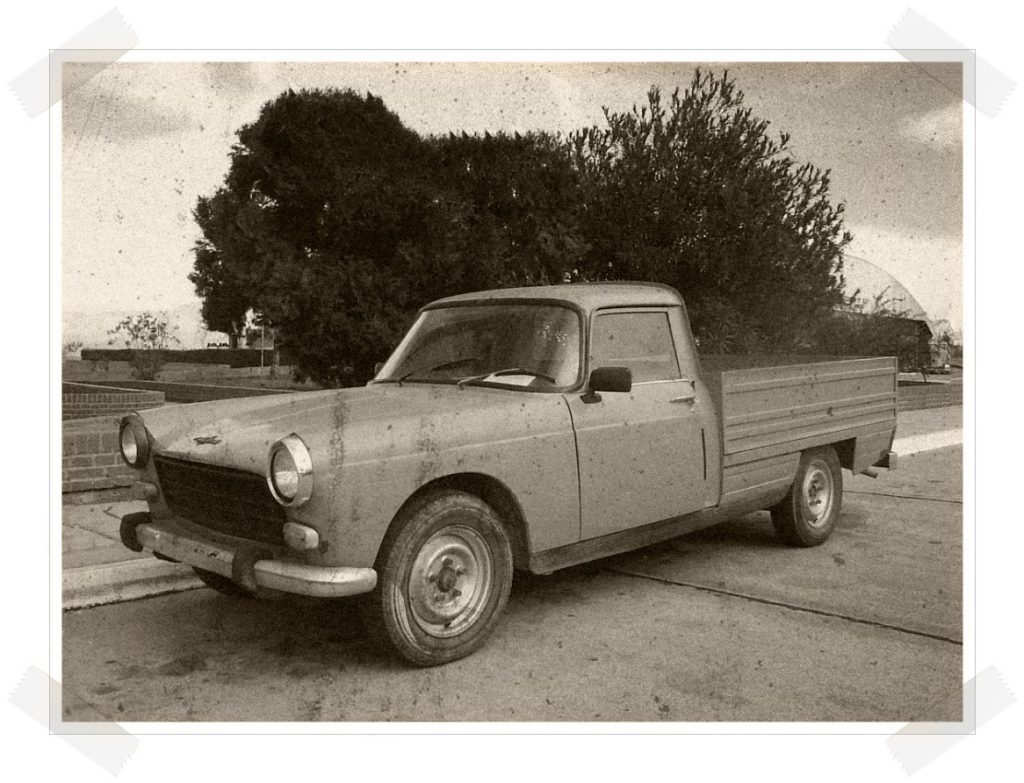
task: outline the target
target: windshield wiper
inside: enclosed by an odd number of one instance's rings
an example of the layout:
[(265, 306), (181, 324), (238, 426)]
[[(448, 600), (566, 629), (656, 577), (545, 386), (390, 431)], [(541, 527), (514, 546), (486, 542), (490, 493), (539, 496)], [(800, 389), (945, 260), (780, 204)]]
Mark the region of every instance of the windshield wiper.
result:
[(488, 378), (509, 375), (523, 374), (541, 378), (553, 384), (557, 384), (556, 378), (546, 374), (535, 371), (517, 367), (514, 367), (486, 373), (462, 379), (457, 382), (457, 386), (461, 389), (468, 384), (481, 382)]
[(381, 379), (389, 382), (395, 382), (400, 384), (413, 375), (422, 372), (428, 374), (475, 360), (476, 357), (464, 357), (462, 358), (445, 362), (428, 368), (418, 367), (408, 371), (395, 379)]

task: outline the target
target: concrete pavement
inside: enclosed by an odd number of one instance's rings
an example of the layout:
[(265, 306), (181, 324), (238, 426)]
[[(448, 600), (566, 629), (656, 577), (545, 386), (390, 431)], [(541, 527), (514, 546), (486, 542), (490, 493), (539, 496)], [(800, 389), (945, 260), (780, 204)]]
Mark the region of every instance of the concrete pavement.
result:
[[(84, 498), (66, 495), (62, 511), (62, 561), (63, 605), (65, 609), (73, 609), (203, 587), (189, 567), (157, 560), (148, 553), (133, 553), (121, 544), (119, 533), (120, 517), (128, 513), (147, 510), (145, 502), (123, 500), (123, 495), (111, 494), (105, 502), (103, 493), (92, 493)], [(917, 454), (962, 444), (962, 406), (899, 412), (895, 450), (905, 460)], [(873, 481), (864, 476), (847, 480), (847, 491), (856, 490), (886, 494), (899, 494), (891, 489), (892, 481)], [(900, 471), (896, 471), (893, 480), (899, 482)], [(928, 485), (916, 490), (928, 491)]]

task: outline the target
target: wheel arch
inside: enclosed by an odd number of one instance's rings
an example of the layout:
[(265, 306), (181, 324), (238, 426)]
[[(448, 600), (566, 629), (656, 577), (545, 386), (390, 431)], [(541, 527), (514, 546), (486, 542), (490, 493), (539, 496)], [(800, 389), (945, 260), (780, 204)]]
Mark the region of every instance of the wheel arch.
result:
[[(447, 489), (466, 492), (475, 496), (492, 507), (504, 524), (511, 540), (513, 559), (513, 566), (517, 569), (526, 569), (529, 561), (529, 533), (527, 523), (521, 506), (515, 495), (503, 482), (487, 474), (472, 472), (464, 472), (439, 477), (418, 488), (402, 505), (389, 523), (389, 531), (408, 506), (428, 492)], [(387, 539), (386, 533), (380, 547)]]
[(857, 441), (856, 437), (832, 443), (827, 445), (831, 446), (837, 455), (841, 467), (851, 471), (855, 470), (854, 469)]

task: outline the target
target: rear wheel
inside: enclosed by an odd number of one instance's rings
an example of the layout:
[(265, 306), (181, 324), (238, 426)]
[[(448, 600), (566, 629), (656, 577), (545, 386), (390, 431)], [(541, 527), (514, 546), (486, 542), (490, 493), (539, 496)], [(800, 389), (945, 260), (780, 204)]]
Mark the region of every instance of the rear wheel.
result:
[(438, 665), (462, 658), (482, 646), (496, 624), (506, 604), (512, 583), (512, 557), (510, 539), (495, 511), (476, 496), (460, 491), (444, 490), (424, 494), (403, 510), (385, 539), (377, 562), (378, 586), (363, 603), (364, 621), (370, 634), (387, 643), (410, 662), (422, 666)]
[(833, 447), (823, 447), (802, 453), (794, 481), (787, 496), (771, 510), (772, 521), (777, 534), (781, 540), (790, 545), (807, 547), (820, 545), (826, 541), (834, 529), (841, 510), (843, 487), (841, 467)]

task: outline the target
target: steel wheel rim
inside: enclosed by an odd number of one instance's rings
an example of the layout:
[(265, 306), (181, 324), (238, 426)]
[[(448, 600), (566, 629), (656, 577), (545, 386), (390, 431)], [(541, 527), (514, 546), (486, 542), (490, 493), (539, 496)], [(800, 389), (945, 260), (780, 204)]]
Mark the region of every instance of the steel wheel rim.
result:
[(833, 507), (834, 493), (834, 483), (830, 470), (818, 464), (813, 464), (805, 475), (802, 485), (801, 501), (806, 522), (812, 527), (819, 528), (827, 524)]
[(427, 634), (441, 638), (455, 636), (473, 625), (482, 615), (491, 595), (493, 566), (490, 550), (482, 536), (475, 529), (454, 524), (437, 531), (421, 547), (410, 570), (407, 591), (410, 614), (416, 625)]

